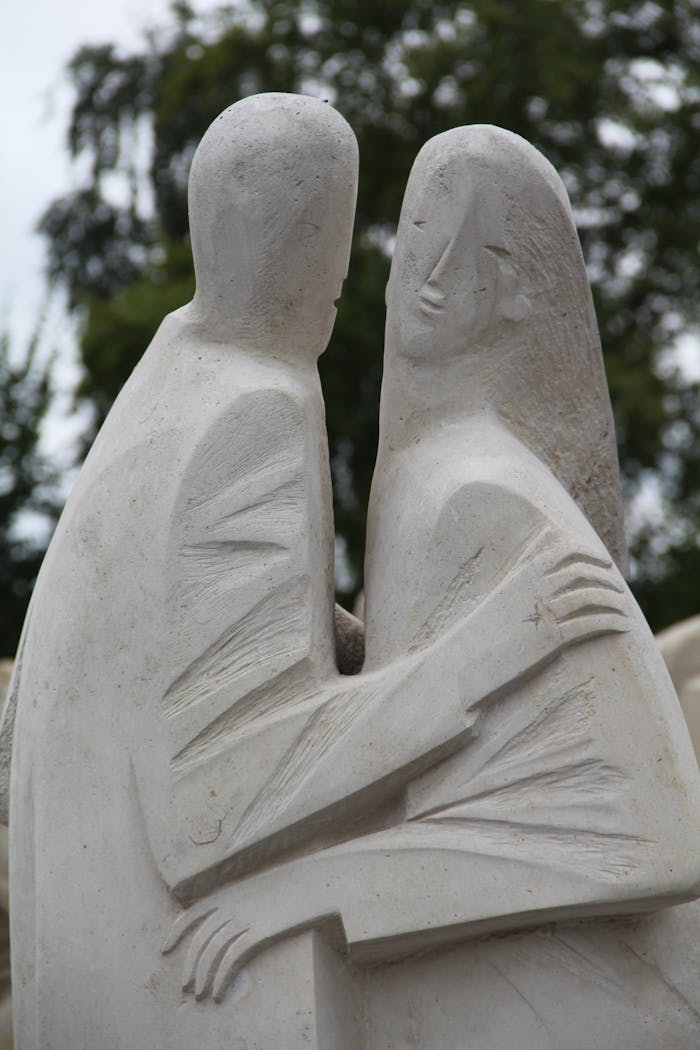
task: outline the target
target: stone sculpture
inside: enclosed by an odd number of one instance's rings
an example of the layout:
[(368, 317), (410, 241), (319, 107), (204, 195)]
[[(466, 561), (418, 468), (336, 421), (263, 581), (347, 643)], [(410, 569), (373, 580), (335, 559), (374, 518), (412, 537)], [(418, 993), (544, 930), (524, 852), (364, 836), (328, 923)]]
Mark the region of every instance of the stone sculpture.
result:
[[(445, 1024), (420, 998), (449, 964), (463, 975), (542, 951), (539, 932), (471, 946), (467, 938), (551, 922), (641, 912), (692, 897), (700, 880), (699, 774), (668, 675), (609, 551), (625, 565), (612, 424), (591, 302), (566, 195), (554, 171), (521, 139), (493, 128), (458, 129), (429, 143), (416, 161), (406, 194), (388, 292), (387, 349), (380, 438), (368, 534), (366, 662), (358, 675), (358, 625), (333, 607), (330, 480), (316, 361), (328, 340), (349, 254), (357, 174), (355, 137), (336, 111), (312, 98), (269, 94), (243, 100), (215, 120), (195, 154), (190, 181), (190, 221), (198, 287), (192, 303), (167, 318), (111, 412), (84, 466), (41, 571), (17, 662), (12, 780), (13, 941), (19, 1050), (108, 1047), (377, 1049), (401, 1045), (406, 1026), (431, 1032), (431, 1045), (458, 1050), (462, 1006)], [(597, 950), (601, 921), (584, 928)], [(418, 959), (429, 948), (443, 961)]]

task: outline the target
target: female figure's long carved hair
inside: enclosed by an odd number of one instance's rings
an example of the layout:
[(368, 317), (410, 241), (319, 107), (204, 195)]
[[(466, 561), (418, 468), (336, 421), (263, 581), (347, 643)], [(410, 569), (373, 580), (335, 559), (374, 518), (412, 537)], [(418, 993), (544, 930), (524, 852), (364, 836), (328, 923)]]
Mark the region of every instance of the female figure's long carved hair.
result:
[[(415, 161), (404, 198), (387, 296), (387, 330), (380, 444), (410, 443), (436, 413), (443, 424), (483, 413), (496, 417), (547, 465), (586, 515), (624, 572), (627, 564), (619, 470), (613, 420), (590, 288), (567, 194), (558, 174), (539, 152), (515, 134), (489, 126), (479, 125), (454, 129), (427, 142)], [(407, 410), (397, 414), (397, 397)]]

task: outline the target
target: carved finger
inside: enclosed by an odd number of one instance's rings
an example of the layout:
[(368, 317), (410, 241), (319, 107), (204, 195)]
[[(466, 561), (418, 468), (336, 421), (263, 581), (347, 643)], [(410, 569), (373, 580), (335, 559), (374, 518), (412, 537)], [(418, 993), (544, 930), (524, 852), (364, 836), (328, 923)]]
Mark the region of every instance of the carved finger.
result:
[(590, 587), (564, 594), (551, 600), (548, 604), (559, 624), (594, 613), (614, 612), (624, 617), (626, 602), (616, 592), (596, 587)]
[(595, 553), (579, 551), (565, 555), (565, 556), (557, 561), (548, 571), (546, 575), (550, 577), (561, 570), (573, 567), (578, 567), (580, 568), (588, 566), (603, 569), (611, 569), (613, 565), (612, 560), (608, 557)]
[(210, 916), (216, 909), (213, 905), (206, 910), (196, 907), (192, 907), (181, 914), (171, 927), (165, 942), (161, 950), (162, 954), (166, 954), (173, 950), (183, 938), (189, 932)]
[(563, 645), (575, 642), (615, 633), (624, 633), (630, 628), (625, 616), (616, 611), (608, 612), (593, 613), (565, 621), (560, 628)]
[(620, 594), (624, 594), (624, 586), (622, 580), (611, 572), (593, 567), (572, 566), (549, 576), (555, 588), (552, 593), (552, 597), (555, 598), (568, 592), (584, 589), (590, 587), (597, 587)]
[(183, 991), (189, 991), (193, 988), (197, 964), (202, 953), (212, 938), (229, 920), (223, 916), (217, 911), (208, 918), (197, 930), (190, 943), (184, 963), (182, 977), (182, 985)]
[[(216, 973), (213, 984), (213, 997), (216, 1002), (221, 1002), (225, 996), (231, 984), (249, 957), (252, 953), (250, 945), (246, 949), (246, 940), (243, 935), (249, 932), (245, 929), (241, 934), (227, 949)], [(265, 945), (261, 944), (257, 946), (261, 949)]]
[(209, 994), (218, 966), (222, 960), (227, 949), (247, 931), (243, 930), (232, 921), (227, 921), (211, 938), (201, 954), (197, 963), (195, 977), (195, 998), (200, 1001)]

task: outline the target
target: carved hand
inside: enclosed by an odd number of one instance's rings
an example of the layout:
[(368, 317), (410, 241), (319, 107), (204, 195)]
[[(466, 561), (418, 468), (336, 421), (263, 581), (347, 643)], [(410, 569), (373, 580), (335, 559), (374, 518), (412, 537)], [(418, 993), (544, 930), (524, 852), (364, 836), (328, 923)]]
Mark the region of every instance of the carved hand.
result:
[(456, 640), (463, 644), (464, 675), (469, 681), (468, 706), (531, 673), (552, 659), (567, 646), (603, 635), (626, 632), (629, 628), (628, 617), (631, 601), (621, 575), (602, 550), (567, 549), (548, 527), (530, 544), (517, 564), (499, 585), (476, 609), (450, 632), (443, 644), (454, 653)]
[[(309, 928), (329, 927), (334, 940), (345, 941), (338, 909), (319, 900), (311, 904), (303, 887), (290, 887), (290, 892), (265, 894), (265, 876), (226, 887), (193, 905), (172, 924), (162, 951), (169, 955), (190, 933), (192, 935), (183, 965), (182, 991), (193, 995), (199, 1001), (212, 997), (217, 1003), (223, 1000), (239, 972), (258, 954), (282, 938)], [(240, 916), (244, 911), (248, 921), (243, 922)]]

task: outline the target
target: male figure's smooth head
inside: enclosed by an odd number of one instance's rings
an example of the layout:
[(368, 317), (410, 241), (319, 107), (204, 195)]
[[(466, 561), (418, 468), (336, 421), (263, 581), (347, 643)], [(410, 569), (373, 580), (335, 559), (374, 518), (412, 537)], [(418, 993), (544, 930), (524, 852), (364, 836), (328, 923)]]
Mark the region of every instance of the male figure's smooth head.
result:
[(275, 356), (314, 359), (325, 349), (335, 320), (335, 307), (348, 266), (357, 186), (358, 154), (355, 136), (345, 120), (330, 106), (310, 96), (265, 94), (248, 97), (225, 110), (207, 130), (193, 158), (189, 187), (190, 228), (197, 283), (192, 310), (212, 337)]

